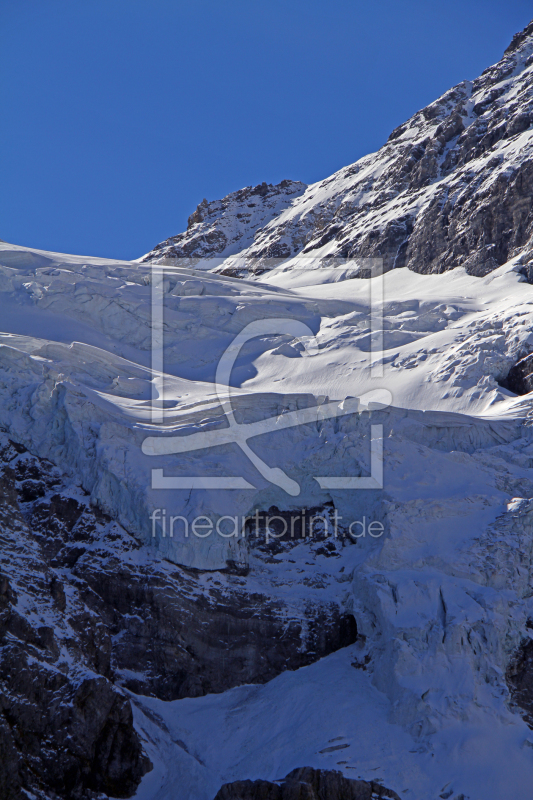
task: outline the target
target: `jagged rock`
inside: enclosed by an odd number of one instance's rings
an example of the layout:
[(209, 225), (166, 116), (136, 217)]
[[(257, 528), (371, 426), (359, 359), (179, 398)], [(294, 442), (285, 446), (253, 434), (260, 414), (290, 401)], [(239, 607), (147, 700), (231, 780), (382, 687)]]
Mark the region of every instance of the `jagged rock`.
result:
[[(510, 661), (506, 673), (506, 680), (509, 688), (512, 701), (521, 711), (529, 727), (533, 728), (533, 641), (529, 639), (524, 639)], [(533, 627), (533, 620), (529, 620), (527, 626), (530, 631)]]
[(293, 770), (283, 781), (275, 783), (262, 780), (253, 781), (249, 780), (233, 782), (222, 786), (214, 800), (304, 800), (362, 800), (371, 800), (379, 798), (391, 798), (391, 800), (401, 800), (397, 793), (374, 782), (345, 778), (341, 772), (330, 770), (322, 770), (306, 767)]
[(533, 390), (533, 354), (530, 354), (520, 359), (510, 370), (506, 378), (502, 383), (506, 388), (518, 395), (523, 395), (527, 394)]
[(90, 791), (104, 792), (117, 797), (130, 797), (149, 766), (134, 728), (130, 703), (103, 677), (86, 677), (79, 682), (55, 669), (38, 664), (19, 646), (10, 643), (3, 646), (0, 662), (0, 682), (2, 686), (0, 748), (6, 755), (0, 762), (0, 793), (3, 798), (18, 798), (21, 788), (51, 791), (60, 797), (84, 798), (89, 796)]
[[(318, 260), (336, 258), (382, 258), (385, 270), (404, 267), (423, 273), (438, 273), (461, 266), (470, 274), (481, 277), (521, 253), (525, 265), (533, 252), (533, 101), (533, 22), (513, 38), (502, 59), (474, 81), (463, 81), (393, 131), (383, 148), (306, 189), (287, 211), (256, 231), (254, 241), (244, 246), (244, 239), (236, 240), (232, 252), (224, 250), (226, 243), (214, 226), (202, 247), (227, 259), (220, 268), (223, 274), (239, 277), (254, 277), (296, 255)], [(159, 247), (165, 249), (173, 242), (181, 243), (178, 255), (189, 255), (194, 228)], [(201, 204), (193, 216), (196, 226), (208, 208)], [(232, 207), (226, 207), (224, 221), (228, 226)], [(362, 266), (358, 277), (367, 277), (369, 273)], [(527, 278), (531, 270), (526, 266), (523, 271)]]
[(284, 180), (275, 185), (264, 182), (254, 187), (247, 187), (228, 195), (219, 201), (208, 202), (205, 198), (189, 218), (186, 232), (170, 238), (159, 244), (149, 253), (142, 258), (143, 262), (162, 262), (171, 263), (176, 259), (188, 259), (192, 265), (201, 259), (217, 257), (224, 258), (243, 249), (251, 244), (257, 232), (286, 208), (305, 191), (306, 185), (298, 181)]
[[(46, 471), (37, 459), (28, 459), (19, 453), (25, 449), (4, 440), (0, 444), (4, 460), (9, 459), (12, 466), (0, 470), (0, 667), (0, 796), (6, 800), (19, 800), (24, 789), (43, 799), (49, 797), (90, 798), (95, 791), (122, 797), (131, 796), (150, 764), (143, 752), (139, 738), (134, 729), (130, 702), (110, 681), (110, 638), (97, 619), (83, 608), (71, 586), (67, 602), (63, 582), (50, 567), (25, 520), (20, 503), (30, 503), (34, 498), (27, 493), (25, 476), (30, 472), (45, 485)], [(47, 482), (57, 486), (57, 471), (52, 470)]]

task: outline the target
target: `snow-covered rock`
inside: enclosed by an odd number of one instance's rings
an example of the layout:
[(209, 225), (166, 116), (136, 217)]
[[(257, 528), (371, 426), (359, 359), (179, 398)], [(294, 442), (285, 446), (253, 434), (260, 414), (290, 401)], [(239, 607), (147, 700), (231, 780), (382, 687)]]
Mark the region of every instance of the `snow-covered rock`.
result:
[(383, 257), (385, 269), (407, 267), (421, 273), (438, 273), (461, 265), (472, 275), (485, 275), (518, 254), (525, 273), (533, 276), (533, 218), (531, 208), (533, 185), (533, 23), (506, 50), (503, 59), (473, 81), (465, 80), (393, 131), (385, 145), (377, 152), (308, 187), (299, 199), (257, 233), (253, 244), (217, 268), (231, 275), (260, 275), (272, 266), (271, 258), (289, 259), (303, 255), (317, 259)]
[[(378, 752), (386, 785), (436, 792), (452, 768), (455, 736), (464, 735), (468, 754), (481, 724), (491, 728), (486, 757), (478, 756), (476, 768), (488, 770), (482, 789), (484, 800), (502, 791), (493, 774), (498, 769), (519, 798), (529, 780), (527, 726), (513, 708), (505, 672), (528, 634), (531, 578), (528, 555), (533, 538), (528, 499), (533, 496), (530, 395), (517, 397), (498, 384), (530, 341), (533, 290), (513, 261), (481, 279), (461, 271), (431, 276), (398, 269), (383, 276), (383, 377), (373, 378), (369, 366), (369, 290), (377, 279), (324, 283), (290, 288), (169, 267), (164, 270), (164, 376), (150, 371), (152, 274), (147, 266), (40, 253), (2, 244), (3, 259), (19, 265), (1, 268), (5, 279), (0, 299), (4, 331), (0, 348), (0, 421), (10, 438), (57, 465), (81, 485), (93, 503), (128, 530), (151, 561), (169, 593), (165, 564), (208, 571), (192, 594), (207, 601), (213, 591), (229, 616), (242, 614), (246, 597), (262, 597), (263, 607), (299, 624), (301, 631), (273, 671), (263, 659), (259, 670), (242, 673), (254, 681), (271, 677), (285, 662), (298, 666), (299, 650), (311, 660), (328, 649), (309, 648), (317, 625), (333, 634), (343, 615), (354, 614), (360, 639), (346, 650), (343, 682), (357, 678), (353, 703), (375, 703), (375, 729), (362, 752), (357, 732), (346, 720), (342, 731), (361, 755), (339, 766), (368, 780)], [(157, 680), (148, 643), (143, 649), (149, 659), (139, 672), (130, 666), (136, 636), (155, 637), (136, 622), (119, 635), (115, 651), (120, 682), (139, 693), (149, 689), (161, 698), (151, 712), (142, 696), (134, 695), (136, 720), (155, 769), (142, 780), (138, 797), (165, 798), (174, 773), (160, 754), (170, 747), (168, 715), (186, 713), (184, 703), (208, 703), (208, 717), (219, 714), (221, 699), (169, 700), (169, 682)], [(341, 535), (332, 552), (320, 541), (279, 543), (279, 550), (257, 549), (250, 526), (235, 537), (196, 538), (151, 523), (150, 514), (159, 507), (186, 518), (254, 515), (254, 510), (289, 515), (308, 509), (337, 510)], [(284, 760), (243, 761), (230, 771), (203, 748), (201, 731), (190, 722), (176, 737), (208, 766), (200, 767), (182, 750), (178, 761), (184, 798), (210, 798), (224, 781), (261, 777), (269, 781), (304, 763), (335, 768), (339, 755), (303, 736), (301, 748), (292, 748), (292, 727), (281, 723)], [(267, 321), (264, 334), (243, 347), (231, 375), (236, 424), (254, 426), (253, 451), (269, 469), (280, 468), (300, 489), (291, 495), (231, 441), (173, 454), (175, 440), (228, 428), (227, 415), (214, 383), (218, 362), (240, 330)], [(139, 583), (124, 552), (83, 569), (92, 592), (118, 598)], [(384, 455), (383, 489), (322, 488), (316, 478), (370, 475), (373, 426), (381, 426)], [(160, 470), (165, 478), (242, 476), (251, 486), (232, 490), (156, 488), (151, 470)], [(403, 765), (377, 747), (394, 729), (413, 751)], [(190, 694), (203, 693), (195, 671), (209, 675), (206, 641), (187, 670)], [(387, 390), (392, 405), (356, 411), (349, 398)], [(383, 524), (384, 536), (346, 537), (348, 526), (364, 519)], [(466, 758), (453, 768), (457, 789), (472, 794), (473, 773)], [(221, 690), (241, 674), (230, 657), (211, 686)], [(307, 673), (299, 668), (292, 691), (308, 692)], [(179, 289), (190, 280), (203, 289), (192, 296)], [(179, 615), (196, 613), (183, 593)], [(137, 593), (134, 618), (142, 617), (142, 594)], [(260, 747), (252, 726), (246, 748)], [(255, 715), (255, 699), (246, 699), (246, 714)], [(153, 713), (168, 721), (153, 731)], [(279, 273), (277, 281), (292, 283), (291, 273)], [(328, 676), (330, 656), (318, 663)], [(159, 415), (163, 381), (165, 413)], [(308, 707), (311, 721), (321, 705)], [(341, 724), (338, 706), (331, 721)]]
[[(200, 266), (209, 267), (209, 261), (216, 257), (223, 258), (239, 252), (252, 244), (259, 230), (292, 204), (306, 190), (306, 185), (298, 181), (284, 180), (275, 185), (264, 182), (254, 187), (250, 186), (228, 195), (221, 200), (208, 202), (205, 198), (189, 218), (187, 232), (169, 238), (140, 259), (142, 262), (169, 263), (176, 259), (188, 259), (191, 266)], [(285, 255), (281, 250), (278, 255)]]

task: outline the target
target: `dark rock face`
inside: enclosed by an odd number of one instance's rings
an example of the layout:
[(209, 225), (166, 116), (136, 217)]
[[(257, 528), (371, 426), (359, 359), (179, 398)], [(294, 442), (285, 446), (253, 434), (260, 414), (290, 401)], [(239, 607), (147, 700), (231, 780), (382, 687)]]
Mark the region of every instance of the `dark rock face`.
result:
[[(506, 679), (510, 692), (512, 703), (518, 707), (522, 712), (524, 718), (530, 727), (533, 728), (533, 641), (529, 640), (525, 640), (514, 655), (508, 667), (506, 675)], [(528, 627), (533, 627), (533, 622), (529, 621)]]
[(371, 800), (379, 798), (390, 798), (394, 800), (400, 800), (399, 794), (376, 783), (345, 778), (341, 772), (314, 769), (309, 767), (304, 767), (292, 771), (282, 782), (274, 783), (262, 780), (250, 781), (239, 781), (224, 785), (216, 795), (215, 800), (305, 800), (354, 800)]
[(354, 618), (336, 606), (303, 608), (301, 617), (286, 618), (287, 610), (282, 603), (260, 594), (250, 594), (239, 576), (227, 576), (226, 588), (213, 586), (209, 591), (199, 592), (198, 577), (173, 568), (170, 574), (146, 568), (134, 568), (120, 563), (117, 558), (101, 559), (84, 557), (73, 569), (88, 605), (103, 621), (115, 641), (112, 654), (114, 666), (123, 686), (142, 694), (150, 694), (169, 700), (218, 692), (246, 683), (264, 683), (287, 669), (297, 669), (354, 642), (357, 632)]
[(44, 799), (48, 791), (60, 797), (89, 798), (94, 791), (124, 798), (132, 794), (149, 765), (133, 726), (131, 706), (121, 687), (168, 700), (222, 691), (243, 683), (264, 683), (287, 669), (296, 669), (355, 641), (358, 632), (354, 617), (336, 604), (307, 601), (289, 608), (280, 599), (247, 589), (246, 578), (236, 570), (205, 575), (142, 556), (142, 548), (129, 534), (89, 505), (83, 491), (65, 483), (64, 476), (48, 461), (34, 457), (0, 432), (0, 798), (18, 798), (22, 786)]
[(527, 394), (533, 390), (533, 354), (529, 354), (518, 361), (511, 369), (502, 385), (506, 388), (518, 395), (523, 395)]
[(1, 750), (6, 754), (0, 767), (0, 788), (2, 798), (19, 797), (19, 787), (46, 792), (51, 790), (61, 797), (87, 797), (90, 789), (119, 797), (130, 797), (150, 765), (142, 753), (140, 742), (134, 730), (130, 703), (103, 677), (84, 678), (78, 686), (69, 676), (43, 668), (29, 660), (23, 646), (4, 646), (0, 666), (0, 679), (3, 691), (0, 727)]
[(0, 694), (0, 796), (8, 800), (21, 798), (23, 788), (39, 798), (51, 797), (90, 798), (95, 791), (125, 798), (133, 794), (142, 776), (150, 767), (133, 724), (130, 702), (111, 682), (109, 635), (98, 619), (87, 610), (73, 591), (66, 594), (62, 575), (53, 570), (26, 521), (20, 503), (28, 503), (35, 493), (27, 491), (27, 480), (43, 484), (42, 496), (48, 489), (53, 491), (59, 480), (53, 467), (21, 454), (19, 447), (0, 440), (0, 455), (13, 465), (0, 470)]

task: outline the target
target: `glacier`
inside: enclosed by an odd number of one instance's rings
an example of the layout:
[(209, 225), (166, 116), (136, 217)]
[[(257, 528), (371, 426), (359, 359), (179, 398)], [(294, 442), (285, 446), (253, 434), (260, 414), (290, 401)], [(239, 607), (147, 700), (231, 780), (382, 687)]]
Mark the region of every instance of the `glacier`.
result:
[[(529, 633), (532, 537), (530, 400), (503, 389), (499, 382), (522, 351), (531, 345), (533, 291), (514, 260), (480, 279), (459, 268), (450, 274), (422, 275), (406, 270), (391, 271), (379, 279), (332, 281), (329, 270), (311, 269), (299, 274), (295, 288), (287, 270), (263, 283), (170, 266), (165, 272), (165, 422), (152, 423), (155, 378), (150, 368), (150, 268), (136, 262), (124, 263), (38, 252), (2, 243), (0, 253), (2, 265), (0, 371), (0, 424), (10, 437), (71, 475), (98, 506), (137, 538), (147, 556), (206, 572), (224, 569), (229, 561), (245, 564), (274, 595), (298, 595), (298, 578), (289, 560), (306, 561), (305, 542), (264, 571), (242, 537), (207, 539), (154, 536), (149, 517), (155, 507), (166, 507), (191, 517), (209, 514), (247, 516), (257, 507), (300, 508), (333, 503), (345, 520), (368, 515), (384, 523), (383, 539), (361, 538), (344, 552), (320, 592), (336, 598), (356, 617), (358, 642), (298, 671), (283, 674), (261, 687), (235, 688), (220, 694), (169, 702), (132, 694), (137, 723), (155, 769), (144, 777), (136, 797), (167, 798), (179, 779), (181, 798), (211, 797), (222, 782), (239, 777), (277, 778), (300, 764), (336, 766), (367, 777), (374, 771), (389, 786), (429, 798), (450, 782), (466, 795), (498, 798), (504, 790), (526, 797), (532, 769), (529, 727), (509, 704), (505, 675), (509, 659)], [(232, 375), (234, 412), (247, 423), (358, 396), (386, 385), (392, 396), (391, 406), (311, 422), (258, 437), (253, 447), (271, 466), (279, 465), (302, 485), (297, 498), (268, 482), (231, 443), (180, 456), (143, 454), (145, 438), (220, 429), (224, 421), (214, 381), (217, 360), (245, 322), (282, 317), (299, 321), (314, 331), (318, 349), (308, 356), (291, 334), (267, 334), (241, 358)], [(370, 422), (383, 426), (384, 490), (321, 490), (313, 476), (329, 473), (366, 474), (370, 468)], [(197, 472), (253, 475), (254, 489), (158, 490), (150, 485), (153, 467), (173, 476)], [(384, 377), (372, 379), (369, 368), (369, 301), (372, 280), (383, 280)], [(342, 735), (348, 749), (321, 754), (329, 740)], [(203, 290), (191, 296), (175, 292), (183, 277)], [(275, 709), (286, 708), (298, 719), (298, 733)]]
[[(0, 242), (0, 440), (13, 476), (32, 457), (37, 476), (50, 465), (64, 494), (93, 516), (89, 544), (59, 544), (44, 567), (31, 536), (35, 500), (30, 484), (15, 480), (25, 521), (11, 531), (15, 564), (6, 556), (2, 567), (16, 588), (2, 593), (37, 626), (45, 622), (62, 646), (45, 669), (96, 679), (99, 668), (71, 645), (74, 627), (31, 588), (31, 567), (64, 583), (69, 604), (106, 627), (109, 664), (104, 674), (123, 702), (131, 703), (136, 732), (153, 769), (135, 772), (137, 800), (212, 800), (222, 784), (242, 779), (279, 780), (299, 766), (341, 770), (346, 776), (382, 783), (404, 797), (493, 800), (530, 798), (533, 776), (532, 677), (528, 662), (533, 634), (533, 394), (515, 395), (506, 384), (511, 368), (533, 351), (533, 293), (529, 178), (531, 140), (530, 87), (533, 70), (533, 28), (531, 24), (477, 81), (461, 84), (395, 131), (383, 149), (312, 187), (292, 181), (249, 188), (197, 208), (186, 231), (132, 262), (48, 252)], [(254, 542), (249, 524), (257, 511), (285, 518), (304, 513), (343, 521), (328, 548), (324, 537)], [(219, 531), (197, 537), (183, 522), (193, 518)], [(227, 397), (220, 396), (220, 365), (226, 359)], [(22, 529), (31, 564), (13, 544)], [(383, 474), (375, 475), (376, 453), (382, 455)], [(55, 505), (52, 483), (42, 493)]]

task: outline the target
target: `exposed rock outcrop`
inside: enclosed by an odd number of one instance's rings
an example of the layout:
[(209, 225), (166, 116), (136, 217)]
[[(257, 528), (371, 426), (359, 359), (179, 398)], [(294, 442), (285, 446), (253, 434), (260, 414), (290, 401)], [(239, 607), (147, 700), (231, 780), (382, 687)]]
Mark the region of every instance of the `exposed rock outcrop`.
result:
[(2, 461), (13, 464), (0, 472), (0, 712), (0, 796), (6, 800), (19, 800), (24, 789), (43, 799), (50, 797), (89, 798), (94, 791), (120, 797), (132, 796), (143, 774), (151, 767), (133, 725), (132, 710), (128, 699), (112, 684), (110, 663), (111, 642), (108, 632), (97, 617), (86, 608), (72, 585), (66, 588), (61, 574), (52, 568), (42, 549), (35, 539), (19, 504), (19, 499), (43, 495), (59, 483), (58, 473), (49, 464), (39, 469), (34, 461), (21, 458), (21, 450), (5, 440), (0, 442)]
[[(385, 270), (404, 267), (423, 273), (438, 273), (461, 266), (474, 276), (484, 276), (513, 257), (520, 256), (526, 278), (531, 281), (533, 257), (533, 101), (533, 26), (532, 22), (512, 40), (502, 59), (474, 81), (463, 81), (393, 131), (384, 147), (302, 192), (298, 184), (295, 202), (286, 210), (286, 204), (257, 228), (253, 242), (245, 245), (245, 237), (223, 235), (220, 221), (209, 224), (209, 219), (220, 214), (219, 205), (202, 203), (189, 220), (189, 231), (160, 245), (148, 256), (152, 259), (164, 254), (232, 256), (220, 268), (224, 274), (240, 277), (260, 275), (280, 261), (299, 255), (319, 261), (325, 258), (382, 258)], [(224, 226), (241, 225), (235, 204), (237, 192), (222, 201)], [(368, 272), (362, 267), (360, 277), (368, 277)]]
[(284, 780), (276, 783), (262, 780), (250, 781), (252, 780), (238, 781), (224, 785), (216, 795), (215, 800), (303, 800), (368, 800), (388, 798), (392, 800), (400, 800), (399, 794), (374, 782), (345, 778), (341, 772), (330, 770), (322, 770), (305, 767), (293, 770)]
[(305, 191), (307, 185), (297, 181), (285, 180), (275, 185), (264, 182), (254, 187), (250, 186), (228, 195), (221, 200), (208, 202), (205, 198), (189, 218), (186, 232), (170, 238), (159, 244), (149, 253), (142, 258), (143, 262), (171, 263), (177, 259), (187, 259), (191, 266), (203, 259), (223, 258), (238, 252), (250, 245), (258, 231), (284, 210)]
[(533, 354), (528, 354), (517, 362), (510, 370), (502, 385), (506, 388), (518, 395), (523, 395), (527, 394), (533, 390)]
[(23, 787), (44, 798), (49, 791), (60, 797), (89, 798), (91, 790), (119, 797), (130, 797), (149, 764), (133, 726), (130, 702), (119, 687), (169, 700), (218, 692), (243, 683), (263, 683), (287, 669), (295, 669), (356, 641), (356, 621), (336, 603), (315, 603), (309, 598), (290, 607), (278, 598), (248, 588), (240, 574), (216, 573), (206, 576), (147, 558), (139, 542), (89, 504), (82, 490), (65, 482), (65, 477), (49, 462), (35, 457), (0, 433), (0, 726), (0, 796), (12, 800)]
[(292, 609), (280, 601), (262, 593), (250, 593), (244, 580), (238, 576), (215, 574), (202, 581), (177, 569), (135, 568), (111, 557), (86, 559), (73, 568), (73, 573), (85, 583), (84, 595), (88, 604), (103, 619), (114, 639), (113, 662), (122, 684), (135, 692), (154, 695), (169, 700), (218, 692), (246, 683), (264, 683), (285, 670), (301, 667), (354, 642), (357, 632), (353, 616), (342, 611), (337, 604), (314, 605), (310, 603)]
[[(510, 661), (506, 673), (506, 679), (513, 704), (520, 710), (530, 728), (533, 728), (533, 640), (524, 639)], [(533, 620), (528, 620), (527, 626), (529, 630), (533, 629)]]

